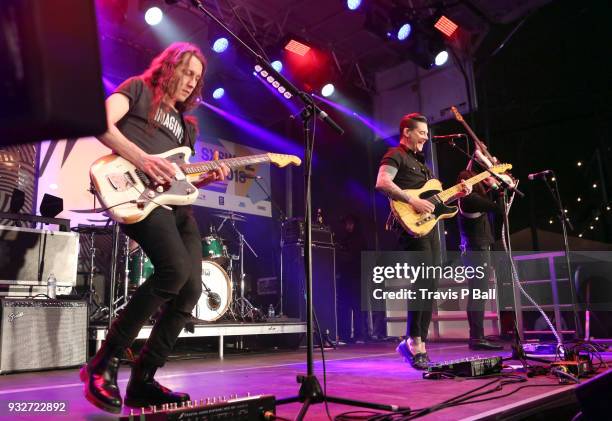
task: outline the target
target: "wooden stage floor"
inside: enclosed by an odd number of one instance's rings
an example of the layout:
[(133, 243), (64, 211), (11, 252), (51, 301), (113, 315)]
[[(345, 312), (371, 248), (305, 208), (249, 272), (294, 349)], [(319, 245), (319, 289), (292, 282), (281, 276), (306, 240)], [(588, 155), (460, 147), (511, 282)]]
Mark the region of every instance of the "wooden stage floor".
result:
[[(359, 345), (349, 345), (326, 351), (327, 369), (327, 390), (330, 395), (419, 408), (426, 407), (446, 400), (485, 383), (491, 380), (423, 380), (420, 372), (414, 370), (395, 354), (395, 343), (375, 343)], [(217, 359), (214, 355), (206, 358), (172, 361), (160, 370), (155, 378), (172, 389), (189, 392), (193, 400), (237, 394), (273, 394), (279, 399), (297, 394), (296, 374), (305, 372), (305, 350), (227, 355), (224, 360)], [(0, 375), (0, 401), (4, 407), (0, 415), (7, 415), (6, 404), (13, 401), (54, 401), (63, 400), (68, 402), (68, 415), (58, 417), (25, 415), (21, 417), (13, 415), (9, 419), (111, 420), (117, 417), (99, 410), (87, 402), (82, 395), (82, 385), (79, 381), (77, 368), (60, 370)], [(524, 385), (542, 385), (523, 389), (510, 396), (490, 401), (444, 409), (420, 418), (426, 420), (456, 420), (481, 416), (489, 411), (498, 412), (505, 407), (551, 394), (570, 394), (573, 386), (550, 386), (558, 383), (554, 378), (538, 377), (525, 383), (508, 385), (501, 391), (493, 393), (488, 397), (504, 394)], [(429, 345), (429, 353), (434, 361), (447, 360), (477, 355), (510, 355), (509, 346), (502, 353), (469, 351), (466, 343), (433, 343)], [(292, 419), (299, 411), (299, 403), (277, 407), (277, 415)], [(324, 405), (315, 405), (310, 408), (306, 420), (327, 420)], [(332, 416), (359, 408), (333, 404), (328, 405)], [(129, 375), (129, 367), (122, 365), (119, 376), (120, 389), (124, 391)], [(323, 380), (320, 352), (316, 351), (315, 371), (322, 384)], [(612, 361), (612, 353), (604, 354), (608, 361)], [(123, 414), (129, 414), (129, 409), (125, 408)]]

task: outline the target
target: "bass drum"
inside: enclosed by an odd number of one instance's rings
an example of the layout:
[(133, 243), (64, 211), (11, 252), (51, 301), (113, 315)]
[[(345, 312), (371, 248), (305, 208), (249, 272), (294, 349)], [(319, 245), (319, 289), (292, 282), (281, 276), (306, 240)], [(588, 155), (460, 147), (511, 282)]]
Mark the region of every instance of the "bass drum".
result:
[(144, 252), (139, 247), (129, 253), (129, 273), (128, 277), (129, 281), (129, 289), (134, 290), (142, 284), (149, 277), (154, 273), (154, 266)]
[(205, 321), (212, 322), (218, 320), (228, 309), (232, 300), (232, 283), (227, 273), (219, 264), (209, 261), (202, 261), (202, 276), (203, 292), (193, 312), (194, 317)]

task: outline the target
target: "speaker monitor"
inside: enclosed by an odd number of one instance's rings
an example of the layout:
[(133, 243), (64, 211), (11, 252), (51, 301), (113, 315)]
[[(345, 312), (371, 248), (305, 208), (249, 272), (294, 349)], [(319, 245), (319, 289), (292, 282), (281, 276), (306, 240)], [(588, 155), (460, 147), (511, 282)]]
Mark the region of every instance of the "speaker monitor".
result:
[(96, 17), (93, 0), (3, 0), (0, 9), (0, 48), (3, 57), (0, 66), (0, 79), (2, 83), (3, 99), (0, 105), (0, 145), (18, 144), (48, 139), (69, 138), (97, 135), (106, 131), (106, 117), (100, 63)]
[[(312, 250), (313, 306), (322, 333), (328, 333), (330, 339), (335, 341), (337, 337), (337, 322), (335, 272), (335, 249), (331, 246), (313, 245)], [(282, 249), (283, 267), (283, 311), (285, 315), (306, 321), (306, 288), (304, 264), (304, 246), (300, 243), (284, 244)]]
[(41, 300), (4, 298), (0, 300), (1, 325), (0, 340), (0, 373), (69, 367), (81, 365), (86, 361), (87, 341), (87, 304), (83, 301)]

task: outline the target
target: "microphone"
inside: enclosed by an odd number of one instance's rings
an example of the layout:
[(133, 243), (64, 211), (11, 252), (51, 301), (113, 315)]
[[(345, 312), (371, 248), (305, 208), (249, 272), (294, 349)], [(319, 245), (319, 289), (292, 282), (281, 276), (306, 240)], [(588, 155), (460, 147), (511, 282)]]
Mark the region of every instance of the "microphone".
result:
[(458, 134), (453, 134), (436, 136), (432, 136), (431, 138), (433, 143), (438, 143), (449, 142), (456, 139), (464, 137), (466, 137), (466, 135), (461, 133), (456, 133)]
[(549, 174), (553, 174), (553, 171), (548, 169), (536, 173), (532, 173), (528, 175), (528, 179), (531, 180), (539, 179), (543, 178), (547, 175)]

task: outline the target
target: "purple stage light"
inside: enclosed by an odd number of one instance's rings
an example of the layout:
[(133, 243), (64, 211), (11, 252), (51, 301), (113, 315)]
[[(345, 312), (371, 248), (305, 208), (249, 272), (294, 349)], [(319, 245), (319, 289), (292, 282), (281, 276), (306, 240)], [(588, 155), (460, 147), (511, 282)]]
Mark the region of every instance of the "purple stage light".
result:
[(365, 125), (372, 130), (377, 137), (384, 138), (388, 137), (387, 131), (380, 127), (372, 120), (368, 118), (362, 116), (357, 113), (351, 109), (343, 105), (320, 96), (315, 94), (312, 94), (315, 98), (325, 103), (347, 115), (354, 117)]
[(275, 133), (260, 127), (232, 113), (230, 113), (205, 101), (199, 103), (242, 129), (252, 135), (264, 144), (270, 147), (270, 151), (282, 153), (293, 154), (303, 158), (303, 149), (294, 144), (289, 140)]

